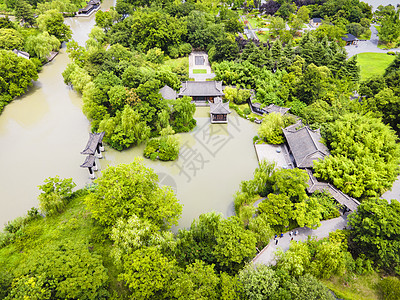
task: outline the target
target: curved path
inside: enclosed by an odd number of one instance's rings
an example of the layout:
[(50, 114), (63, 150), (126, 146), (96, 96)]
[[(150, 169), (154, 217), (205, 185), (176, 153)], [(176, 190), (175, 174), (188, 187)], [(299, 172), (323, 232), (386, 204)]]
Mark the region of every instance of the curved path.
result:
[[(307, 240), (308, 236), (317, 237), (317, 239), (321, 239), (329, 236), (329, 233), (334, 231), (338, 229), (343, 229), (347, 224), (347, 213), (345, 215), (332, 219), (321, 222), (321, 226), (314, 230), (310, 228), (304, 227), (298, 228), (292, 231), (298, 230), (298, 234), (294, 236), (293, 241), (303, 241)], [(269, 244), (251, 261), (255, 264), (265, 264), (270, 265), (276, 263), (274, 253), (278, 248), (282, 249), (285, 253), (289, 249), (291, 238), (288, 232), (284, 234), (283, 238), (278, 238), (278, 243), (279, 244), (275, 245), (275, 240), (271, 239)]]
[(396, 48), (387, 50), (385, 50), (378, 48), (379, 37), (378, 36), (378, 32), (375, 26), (379, 26), (375, 24), (371, 24), (370, 28), (371, 32), (371, 38), (368, 40), (363, 41), (363, 40), (358, 41), (358, 44), (356, 45), (345, 46), (349, 58), (357, 54), (362, 53), (368, 52), (381, 53), (386, 53), (390, 51), (394, 51), (392, 52), (399, 51), (400, 53), (400, 48)]

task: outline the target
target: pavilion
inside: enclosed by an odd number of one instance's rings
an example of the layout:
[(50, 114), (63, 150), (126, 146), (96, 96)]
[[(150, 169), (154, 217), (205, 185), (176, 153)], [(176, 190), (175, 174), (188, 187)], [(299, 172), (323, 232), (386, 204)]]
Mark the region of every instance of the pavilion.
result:
[(229, 102), (223, 103), (222, 98), (218, 97), (214, 99), (214, 102), (210, 102), (210, 119), (211, 123), (228, 123), (228, 120), (227, 115), (231, 113), (229, 109)]

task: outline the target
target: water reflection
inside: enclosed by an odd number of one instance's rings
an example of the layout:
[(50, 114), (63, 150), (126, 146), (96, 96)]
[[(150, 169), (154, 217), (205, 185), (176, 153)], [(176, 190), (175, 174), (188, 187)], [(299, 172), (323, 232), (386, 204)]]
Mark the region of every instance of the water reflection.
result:
[[(25, 96), (21, 97), (6, 107), (0, 117), (0, 225), (24, 213), (33, 206), (38, 206), (37, 197), (39, 193), (37, 186), (43, 184), (44, 179), (58, 175), (62, 178), (72, 177), (80, 188), (91, 182), (87, 170), (78, 167), (83, 163), (85, 157), (80, 154), (87, 142), (91, 125), (81, 111), (82, 102), (80, 96), (63, 82), (62, 73), (69, 61), (64, 47), (54, 61), (44, 67), (38, 80)], [(242, 180), (249, 179), (258, 164), (251, 140), (256, 133), (256, 125), (240, 118), (233, 112), (229, 117), (230, 123), (226, 125), (217, 124), (211, 125), (209, 119), (209, 108), (198, 108), (196, 112), (197, 126), (193, 132), (180, 135), (182, 144), (190, 150), (195, 150), (204, 156), (205, 163), (201, 168), (194, 166), (199, 160), (188, 160), (182, 152), (177, 162), (162, 162), (145, 160), (146, 165), (155, 169), (156, 173), (165, 174), (162, 178), (164, 184), (174, 179), (178, 198), (184, 206), (179, 226), (188, 227), (193, 219), (202, 213), (214, 210), (221, 212), (228, 216), (233, 213), (233, 195)], [(126, 151), (118, 152), (107, 147), (100, 164), (101, 170), (108, 165), (132, 162), (135, 156), (142, 156), (144, 144)], [(83, 44), (94, 22), (94, 14), (90, 19), (76, 18), (66, 20), (72, 27), (74, 39)], [(102, 5), (103, 9), (110, 7), (114, 2), (105, 0)], [(226, 143), (221, 148), (222, 141)]]

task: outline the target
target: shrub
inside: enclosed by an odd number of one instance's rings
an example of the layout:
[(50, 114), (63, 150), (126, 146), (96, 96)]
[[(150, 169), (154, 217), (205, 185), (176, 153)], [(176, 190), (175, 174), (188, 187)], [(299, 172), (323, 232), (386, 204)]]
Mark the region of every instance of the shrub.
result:
[(191, 53), (192, 52), (192, 48), (191, 44), (187, 43), (186, 43), (179, 45), (179, 54), (180, 56), (184, 56)]
[(150, 158), (153, 153), (157, 152), (160, 146), (160, 140), (158, 139), (150, 139), (147, 143), (147, 144), (144, 150), (144, 155), (146, 158)]
[(260, 139), (259, 136), (254, 136), (253, 139), (253, 143), (255, 143)]
[(267, 143), (274, 144), (280, 144), (284, 142), (284, 136), (283, 138), (282, 128), (286, 127), (294, 123), (294, 119), (288, 116), (284, 116), (279, 113), (271, 113), (263, 117), (263, 121), (258, 131), (259, 136), (264, 139)]
[(243, 111), (245, 115), (248, 115), (252, 112), (251, 111), (247, 106)]
[(179, 49), (177, 47), (173, 46), (169, 46), (168, 48), (168, 52), (171, 59), (172, 58), (174, 59), (179, 57)]
[(39, 188), (42, 192), (39, 196), (40, 208), (45, 214), (49, 216), (58, 214), (62, 212), (65, 208), (69, 198), (72, 194), (72, 190), (76, 185), (72, 180), (72, 178), (66, 179), (61, 179), (57, 176), (55, 177), (46, 179), (44, 185), (39, 186)]

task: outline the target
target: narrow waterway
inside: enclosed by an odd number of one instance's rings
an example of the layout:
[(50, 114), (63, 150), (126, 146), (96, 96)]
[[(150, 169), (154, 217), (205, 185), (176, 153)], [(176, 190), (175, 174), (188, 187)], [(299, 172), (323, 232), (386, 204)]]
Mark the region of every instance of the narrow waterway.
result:
[[(90, 125), (81, 110), (81, 96), (65, 85), (61, 74), (69, 62), (64, 46), (54, 61), (46, 65), (39, 75), (39, 79), (28, 92), (8, 105), (0, 116), (0, 228), (6, 222), (26, 213), (31, 207), (38, 206), (37, 197), (39, 193), (37, 186), (43, 184), (44, 179), (58, 175), (62, 178), (72, 177), (80, 188), (91, 182), (87, 170), (79, 167), (83, 162), (85, 157), (80, 154), (87, 142)], [(235, 112), (228, 116), (231, 123), (223, 125), (211, 125), (209, 121), (208, 108), (198, 108), (195, 116), (198, 124), (193, 132), (181, 134), (182, 147), (178, 161), (169, 163), (144, 160), (147, 166), (154, 168), (159, 175), (162, 184), (171, 185), (176, 190), (179, 201), (184, 205), (179, 227), (187, 227), (195, 217), (202, 213), (214, 210), (222, 213), (226, 216), (233, 214), (233, 195), (242, 180), (249, 179), (258, 164), (251, 140), (257, 131), (257, 125), (238, 117)], [(101, 170), (108, 165), (131, 162), (135, 156), (142, 156), (143, 145), (123, 152), (114, 151), (107, 146), (100, 164)], [(80, 45), (84, 45), (87, 35), (95, 23), (93, 14), (90, 18), (74, 18), (66, 19), (66, 23), (71, 26), (73, 37)], [(104, 0), (101, 9), (106, 10), (113, 4), (115, 0)]]

